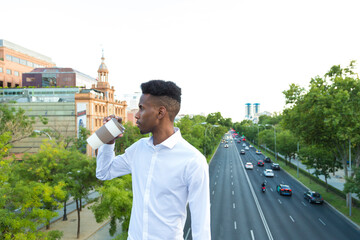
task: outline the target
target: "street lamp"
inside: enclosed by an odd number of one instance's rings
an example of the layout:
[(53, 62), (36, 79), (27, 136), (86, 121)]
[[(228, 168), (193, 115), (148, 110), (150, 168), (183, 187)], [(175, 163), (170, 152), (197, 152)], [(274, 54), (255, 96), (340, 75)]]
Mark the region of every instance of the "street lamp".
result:
[[(219, 127), (219, 125), (208, 125), (207, 127), (206, 125), (204, 136), (204, 154), (206, 158), (206, 143), (205, 145), (206, 137), (206, 133), (208, 128), (211, 127)], [(203, 122), (200, 124), (205, 125), (207, 124), (207, 122)]]
[(272, 126), (274, 129), (274, 149), (275, 161), (277, 161), (276, 146), (276, 131), (275, 126), (270, 124), (266, 124), (266, 126)]
[(46, 132), (45, 131), (37, 130), (33, 130), (33, 132), (40, 134), (44, 133), (45, 134), (49, 137), (50, 140), (52, 140), (51, 136)]

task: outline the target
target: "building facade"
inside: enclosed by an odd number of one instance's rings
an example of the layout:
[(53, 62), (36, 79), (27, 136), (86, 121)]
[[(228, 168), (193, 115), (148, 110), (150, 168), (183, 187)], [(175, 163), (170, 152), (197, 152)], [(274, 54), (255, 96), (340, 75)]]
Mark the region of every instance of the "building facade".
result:
[[(114, 99), (115, 88), (110, 86), (108, 79), (108, 71), (104, 62), (104, 58), (102, 58), (102, 63), (99, 68), (98, 72), (100, 80), (89, 89), (85, 89), (81, 87), (71, 87), (61, 88), (57, 86), (45, 88), (7, 88), (0, 89), (0, 104), (6, 103), (12, 107), (24, 109), (27, 116), (34, 117), (42, 116), (48, 118), (48, 125), (43, 125), (39, 120), (33, 125), (34, 129), (40, 132), (46, 129), (52, 137), (61, 136), (61, 138), (78, 137), (80, 126), (87, 128), (91, 134), (103, 125), (103, 118), (112, 114), (122, 117), (123, 122), (127, 122), (126, 101), (121, 101)], [(32, 153), (37, 152), (43, 140), (49, 137), (45, 133), (36, 138), (26, 138), (16, 142), (10, 152), (15, 154)], [(95, 151), (88, 146), (85, 152), (89, 155), (95, 156)]]
[(51, 67), (55, 66), (51, 59), (51, 58), (31, 50), (25, 48), (18, 45), (2, 39), (0, 39), (0, 87), (6, 87), (10, 88), (15, 87), (22, 87), (22, 74), (25, 72), (31, 72), (34, 68), (43, 67)]
[(34, 87), (40, 87), (38, 88), (45, 87), (53, 86), (60, 87), (81, 87), (89, 89), (95, 84), (97, 83), (96, 79), (89, 76), (85, 74), (75, 70), (71, 68), (61, 68), (56, 67), (52, 68), (37, 68), (28, 73), (24, 73), (22, 77), (22, 86), (27, 87), (33, 86)]
[[(122, 101), (114, 99), (114, 94), (115, 90), (113, 86), (109, 86), (108, 77), (109, 72), (104, 62), (104, 55), (102, 58), (102, 62), (99, 67), (98, 72), (98, 80), (97, 84), (92, 86), (92, 88), (87, 90), (83, 90), (78, 94), (76, 94), (75, 99), (76, 104), (75, 108), (76, 114), (76, 132), (79, 132), (80, 126), (85, 127), (90, 130), (90, 134), (92, 134), (99, 128), (103, 125), (103, 121), (104, 117), (108, 116), (113, 114), (122, 118), (124, 123), (127, 122), (127, 105), (126, 101)], [(87, 149), (87, 154), (95, 157), (95, 149), (92, 149), (88, 144)]]

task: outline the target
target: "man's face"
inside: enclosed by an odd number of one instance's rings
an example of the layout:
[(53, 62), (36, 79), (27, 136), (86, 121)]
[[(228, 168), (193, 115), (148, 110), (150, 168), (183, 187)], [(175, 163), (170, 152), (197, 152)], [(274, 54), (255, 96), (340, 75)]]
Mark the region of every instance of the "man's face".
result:
[(142, 95), (139, 102), (139, 109), (135, 116), (136, 120), (137, 120), (136, 123), (140, 130), (141, 135), (142, 134), (146, 134), (152, 132), (158, 123), (158, 118), (157, 118), (159, 111), (158, 112), (158, 107), (155, 106), (153, 102), (153, 97), (149, 94), (142, 94)]

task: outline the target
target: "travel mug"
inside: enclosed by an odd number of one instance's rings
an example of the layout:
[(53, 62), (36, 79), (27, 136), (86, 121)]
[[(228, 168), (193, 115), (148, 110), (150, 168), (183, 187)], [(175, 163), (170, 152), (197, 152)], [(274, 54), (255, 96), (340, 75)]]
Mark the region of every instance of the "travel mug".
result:
[(123, 133), (125, 129), (122, 124), (121, 124), (114, 118), (113, 118), (101, 127), (87, 139), (88, 144), (94, 149), (98, 148), (102, 145), (107, 143), (112, 140), (119, 135)]

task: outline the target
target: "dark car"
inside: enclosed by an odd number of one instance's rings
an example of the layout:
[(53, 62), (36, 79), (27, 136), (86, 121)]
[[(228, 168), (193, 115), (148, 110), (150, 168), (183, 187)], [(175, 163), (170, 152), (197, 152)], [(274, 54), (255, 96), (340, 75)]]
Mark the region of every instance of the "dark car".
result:
[(241, 142), (240, 138), (238, 141), (237, 139), (237, 143), (241, 143)]
[(311, 203), (316, 203), (323, 204), (324, 201), (323, 198), (320, 193), (313, 191), (310, 190), (304, 193), (304, 198), (308, 200), (310, 204)]
[(271, 166), (273, 170), (280, 170), (280, 165), (276, 163), (273, 163), (272, 166)]
[(290, 196), (292, 195), (292, 191), (290, 187), (290, 186), (283, 184), (279, 184), (276, 189), (279, 194), (282, 195), (286, 195)]
[(271, 159), (269, 157), (265, 157), (264, 162), (271, 163)]
[(245, 150), (243, 149), (241, 149), (240, 154), (245, 155)]
[(264, 161), (262, 160), (258, 160), (258, 161), (257, 165), (260, 166), (264, 166)]

